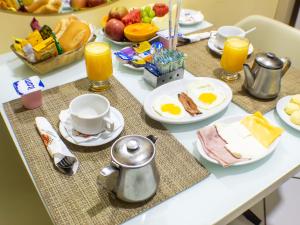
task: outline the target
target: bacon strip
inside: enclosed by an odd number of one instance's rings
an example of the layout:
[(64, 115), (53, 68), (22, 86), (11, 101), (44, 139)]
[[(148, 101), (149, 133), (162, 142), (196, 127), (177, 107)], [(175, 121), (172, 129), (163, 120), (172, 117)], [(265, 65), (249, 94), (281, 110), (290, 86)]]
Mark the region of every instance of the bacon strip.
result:
[(196, 104), (194, 102), (186, 93), (182, 92), (179, 95), (178, 93), (178, 98), (180, 102), (181, 102), (184, 107), (184, 108), (189, 114), (193, 116), (201, 114), (201, 113), (198, 108)]
[(208, 126), (201, 129), (197, 132), (198, 137), (201, 143), (204, 150), (209, 157), (216, 160), (220, 164), (224, 167), (227, 167), (238, 162), (240, 162), (245, 160), (247, 160), (243, 158), (239, 159), (233, 156), (225, 147), (226, 143), (219, 135), (215, 126)]

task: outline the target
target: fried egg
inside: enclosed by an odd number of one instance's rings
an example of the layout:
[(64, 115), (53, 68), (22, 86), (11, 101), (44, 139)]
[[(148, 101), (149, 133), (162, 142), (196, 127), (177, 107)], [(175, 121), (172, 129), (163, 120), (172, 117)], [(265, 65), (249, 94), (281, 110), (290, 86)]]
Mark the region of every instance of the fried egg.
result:
[(188, 94), (199, 108), (199, 110), (203, 109), (207, 109), (208, 110), (214, 108), (219, 105), (224, 101), (225, 97), (224, 93), (223, 93), (212, 85), (213, 84), (209, 84), (209, 85), (204, 87), (202, 86), (195, 87), (191, 89), (188, 89)]
[(154, 101), (153, 108), (155, 112), (164, 117), (172, 119), (182, 118), (186, 113), (181, 103), (176, 99), (172, 97), (165, 95), (163, 96), (161, 96)]

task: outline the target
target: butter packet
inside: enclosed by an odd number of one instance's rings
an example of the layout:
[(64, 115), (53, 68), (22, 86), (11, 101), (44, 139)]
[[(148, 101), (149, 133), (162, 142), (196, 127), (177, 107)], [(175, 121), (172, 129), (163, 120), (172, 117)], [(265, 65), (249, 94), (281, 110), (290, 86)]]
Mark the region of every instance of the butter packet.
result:
[(151, 47), (151, 44), (147, 41), (142, 42), (138, 43), (133, 46), (134, 49), (137, 54), (140, 54), (144, 52), (149, 51)]
[(43, 41), (37, 45), (33, 47), (33, 49), (35, 53), (36, 60), (39, 61), (45, 60), (53, 56), (57, 56), (58, 54), (58, 52), (53, 37), (49, 37), (49, 38)]

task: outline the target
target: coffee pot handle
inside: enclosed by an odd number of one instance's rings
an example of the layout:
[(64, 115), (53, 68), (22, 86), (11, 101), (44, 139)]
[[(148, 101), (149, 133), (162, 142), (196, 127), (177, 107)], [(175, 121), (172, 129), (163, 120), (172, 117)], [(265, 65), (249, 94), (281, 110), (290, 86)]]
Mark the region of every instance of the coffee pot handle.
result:
[(113, 132), (114, 130), (114, 123), (110, 118), (106, 117), (104, 117), (104, 119), (106, 126), (106, 130), (109, 132)]
[(291, 66), (291, 62), (289, 58), (285, 57), (279, 59), (283, 62), (284, 65), (282, 71), (282, 76), (285, 75), (285, 74), (290, 67)]

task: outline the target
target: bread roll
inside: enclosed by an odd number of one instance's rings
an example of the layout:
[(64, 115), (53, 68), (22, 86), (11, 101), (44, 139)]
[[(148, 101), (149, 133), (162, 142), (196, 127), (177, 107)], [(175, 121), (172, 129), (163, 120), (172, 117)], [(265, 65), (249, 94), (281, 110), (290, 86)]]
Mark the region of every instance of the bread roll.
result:
[(30, 5), (26, 7), (27, 11), (30, 12), (39, 14), (43, 13), (46, 14), (57, 13), (59, 10), (61, 6), (61, 0), (36, 0)]
[(49, 0), (35, 0), (33, 3), (28, 6), (25, 7), (27, 11), (32, 13), (41, 7), (47, 4), (48, 4)]
[(72, 15), (70, 17), (62, 19), (57, 23), (55, 25), (53, 30), (56, 35), (57, 38), (59, 39), (63, 34), (67, 28), (70, 24), (70, 23), (74, 21), (78, 21), (79, 20), (76, 16)]
[(87, 24), (80, 21), (74, 21), (70, 23), (70, 24), (67, 28), (63, 34), (59, 39), (60, 44), (65, 53), (66, 52), (71, 51), (77, 49), (87, 43), (88, 40), (91, 34), (90, 28)]

